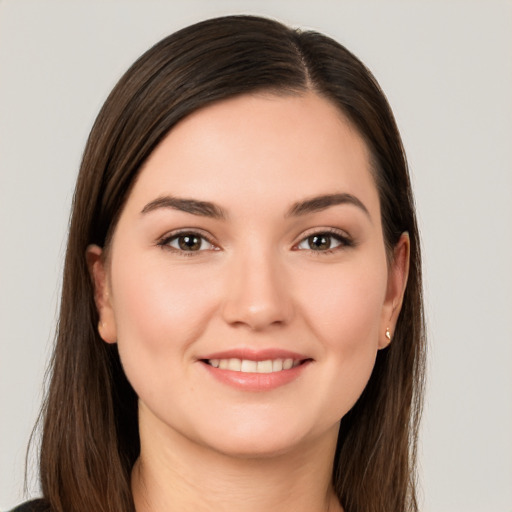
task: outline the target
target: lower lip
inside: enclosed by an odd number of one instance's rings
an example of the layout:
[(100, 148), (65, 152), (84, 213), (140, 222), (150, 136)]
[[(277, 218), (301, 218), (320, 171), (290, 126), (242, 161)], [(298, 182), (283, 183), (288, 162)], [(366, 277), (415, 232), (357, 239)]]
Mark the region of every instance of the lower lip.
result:
[(214, 378), (223, 383), (235, 388), (246, 391), (268, 391), (288, 384), (297, 379), (311, 362), (308, 360), (293, 368), (276, 372), (268, 373), (248, 373), (217, 368), (210, 365), (202, 361), (200, 362), (205, 368)]

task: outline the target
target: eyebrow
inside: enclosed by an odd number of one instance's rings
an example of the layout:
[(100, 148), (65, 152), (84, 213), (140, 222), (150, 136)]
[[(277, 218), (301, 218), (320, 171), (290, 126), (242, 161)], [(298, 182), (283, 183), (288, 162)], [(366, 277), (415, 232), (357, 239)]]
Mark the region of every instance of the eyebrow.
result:
[[(145, 205), (140, 213), (145, 214), (160, 208), (168, 208), (192, 214), (221, 220), (225, 220), (228, 216), (226, 211), (219, 206), (211, 202), (198, 200), (189, 198), (179, 198), (171, 196), (164, 196), (156, 199)], [(369, 212), (365, 205), (354, 195), (346, 193), (336, 193), (317, 196), (298, 202), (294, 203), (285, 215), (285, 217), (296, 217), (318, 212), (326, 209), (332, 206), (347, 204), (353, 205), (361, 210), (371, 219)]]
[(365, 205), (354, 195), (346, 193), (337, 193), (333, 194), (330, 194), (318, 196), (302, 201), (293, 204), (286, 216), (300, 216), (321, 211), (333, 206), (338, 205), (349, 204), (355, 206), (361, 210), (371, 219), (369, 212)]
[(164, 196), (154, 200), (145, 205), (141, 212), (143, 214), (153, 211), (160, 208), (170, 208), (195, 215), (208, 217), (216, 219), (227, 219), (227, 213), (220, 207), (211, 202), (185, 198), (179, 198), (171, 196)]

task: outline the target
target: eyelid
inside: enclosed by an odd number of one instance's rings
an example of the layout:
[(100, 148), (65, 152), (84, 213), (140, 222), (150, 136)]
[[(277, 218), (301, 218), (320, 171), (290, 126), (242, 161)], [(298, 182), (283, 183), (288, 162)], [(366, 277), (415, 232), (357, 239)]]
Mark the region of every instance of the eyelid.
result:
[(316, 234), (326, 234), (335, 235), (343, 239), (352, 240), (352, 238), (349, 233), (344, 230), (338, 228), (330, 227), (315, 227), (307, 230), (301, 234), (299, 239), (298, 239), (297, 243), (299, 243), (305, 239)]
[(312, 236), (317, 235), (329, 235), (337, 239), (341, 242), (340, 246), (330, 249), (316, 251), (310, 248), (309, 251), (316, 253), (323, 253), (323, 254), (349, 247), (353, 247), (355, 243), (354, 239), (345, 231), (338, 228), (328, 227), (316, 227), (308, 230), (300, 235), (300, 239), (293, 245), (293, 250), (307, 250), (309, 249), (299, 249), (298, 246)]
[[(176, 230), (168, 232), (157, 239), (156, 244), (162, 248), (171, 250), (182, 255), (189, 255), (195, 253), (201, 253), (207, 250), (218, 250), (220, 249), (219, 245), (215, 242), (210, 234), (199, 228), (181, 228)], [(195, 251), (186, 251), (175, 248), (169, 245), (170, 241), (182, 235), (188, 235), (196, 235), (203, 239), (214, 248), (212, 249), (206, 249)]]

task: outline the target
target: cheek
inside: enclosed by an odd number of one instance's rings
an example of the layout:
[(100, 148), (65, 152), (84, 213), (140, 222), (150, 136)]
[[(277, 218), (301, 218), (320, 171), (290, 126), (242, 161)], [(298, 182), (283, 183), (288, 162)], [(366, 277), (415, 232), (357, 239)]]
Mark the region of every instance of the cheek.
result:
[(191, 271), (169, 266), (165, 259), (166, 258), (120, 257), (113, 265), (112, 283), (115, 315), (119, 349), (124, 368), (130, 380), (145, 376), (156, 375), (155, 369), (165, 365), (162, 374), (177, 375), (171, 369), (176, 367), (187, 358), (187, 350), (201, 334), (215, 309), (214, 288), (204, 286), (206, 277), (199, 266)]
[(332, 349), (337, 347), (350, 351), (370, 345), (377, 347), (381, 316), (385, 298), (387, 278), (387, 270), (385, 261), (366, 261), (362, 260), (350, 265), (341, 265), (335, 269), (329, 268), (313, 273), (302, 273), (307, 278), (302, 281), (302, 289), (299, 294), (302, 298), (301, 305), (305, 317), (323, 342)]
[(326, 268), (324, 272), (316, 272), (314, 280), (305, 279), (300, 295), (308, 299), (301, 302), (302, 316), (317, 339), (321, 341), (322, 351), (321, 356), (327, 378), (318, 384), (325, 387), (318, 394), (326, 400), (318, 406), (332, 411), (333, 418), (341, 418), (356, 402), (367, 383), (373, 369), (378, 348), (382, 310), (384, 303), (387, 279), (387, 269), (384, 257), (382, 264), (378, 260), (366, 263), (361, 261), (354, 265), (341, 266), (335, 270)]

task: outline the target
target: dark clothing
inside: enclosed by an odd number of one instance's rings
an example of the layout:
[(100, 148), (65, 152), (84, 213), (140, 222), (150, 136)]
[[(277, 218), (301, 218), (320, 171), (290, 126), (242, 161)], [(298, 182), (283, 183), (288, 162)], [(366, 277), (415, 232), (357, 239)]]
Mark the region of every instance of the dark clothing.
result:
[(22, 504), (18, 506), (9, 512), (51, 512), (45, 500), (37, 499), (38, 500), (33, 500)]

